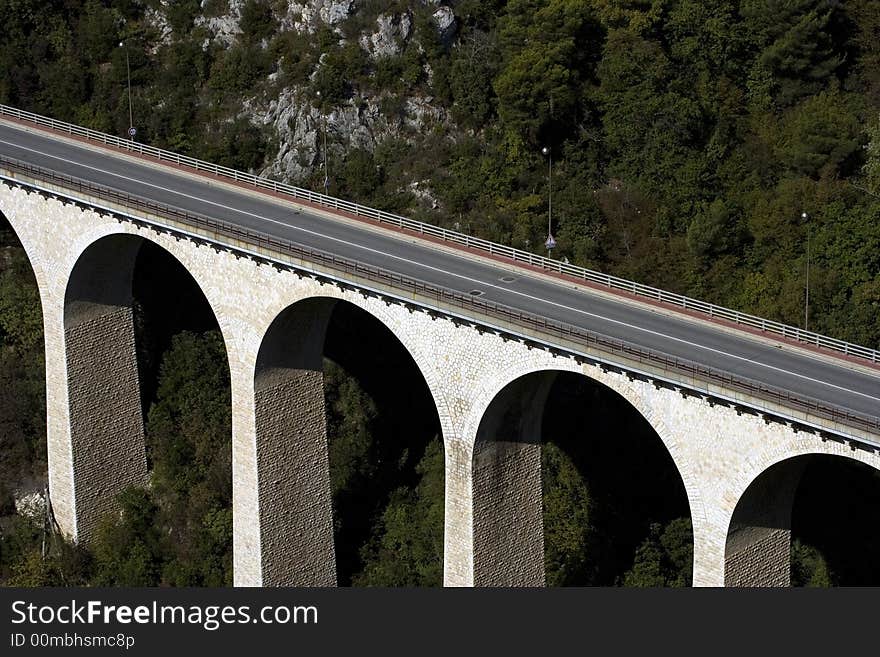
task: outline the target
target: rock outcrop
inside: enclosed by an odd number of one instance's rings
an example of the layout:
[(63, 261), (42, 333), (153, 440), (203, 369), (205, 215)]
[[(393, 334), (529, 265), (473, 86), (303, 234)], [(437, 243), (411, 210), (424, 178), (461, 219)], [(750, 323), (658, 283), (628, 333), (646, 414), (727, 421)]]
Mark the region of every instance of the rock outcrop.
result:
[[(402, 138), (413, 143), (432, 125), (450, 123), (446, 109), (434, 104), (432, 96), (413, 94), (398, 100), (387, 90), (355, 92), (352, 97), (323, 114), (317, 107), (307, 84), (281, 86), (282, 76), (278, 69), (268, 75), (266, 89), (273, 89), (271, 93), (260, 92), (242, 100), (240, 115), (258, 126), (269, 127), (279, 148), (263, 169), (262, 174), (294, 183), (303, 182), (321, 164), (325, 130), (332, 176), (332, 160), (340, 161), (348, 149), (357, 148), (371, 150), (388, 137)], [(294, 31), (303, 39), (313, 39), (322, 25), (330, 28), (338, 35), (341, 45), (354, 39), (372, 62), (399, 56), (411, 45), (417, 48), (413, 10), (396, 13), (379, 13), (359, 35), (346, 34), (343, 24), (364, 9), (353, 0), (310, 0), (289, 3), (284, 14), (275, 7), (279, 31)], [(203, 48), (213, 43), (232, 48), (241, 34), (240, 21), (245, 0), (229, 0), (226, 10), (221, 16), (202, 14), (195, 19), (195, 25), (205, 28), (210, 35)], [(457, 20), (451, 6), (436, 0), (421, 0), (428, 8), (441, 40), (450, 47), (457, 32)], [(166, 5), (150, 14), (150, 21), (164, 41), (174, 38), (163, 11), (167, 11)], [(429, 66), (425, 64), (425, 76), (430, 81), (434, 75)], [(317, 66), (323, 66), (323, 54)]]

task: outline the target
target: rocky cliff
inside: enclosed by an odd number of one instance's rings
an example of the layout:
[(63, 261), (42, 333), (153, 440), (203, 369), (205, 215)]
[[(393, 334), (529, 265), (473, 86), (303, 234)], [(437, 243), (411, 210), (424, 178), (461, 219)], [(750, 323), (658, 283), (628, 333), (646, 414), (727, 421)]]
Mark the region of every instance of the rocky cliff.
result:
[[(370, 151), (387, 138), (401, 139), (415, 147), (424, 131), (431, 126), (453, 127), (448, 111), (430, 94), (433, 72), (428, 62), (420, 62), (420, 71), (407, 73), (424, 83), (404, 94), (370, 80), (376, 69), (395, 69), (407, 52), (424, 53), (423, 39), (416, 28), (416, 13), (434, 32), (429, 36), (444, 48), (454, 47), (458, 22), (451, 3), (428, 0), (416, 4), (390, 1), (313, 0), (306, 2), (290, 2), (272, 5), (273, 35), (263, 38), (258, 47), (271, 53), (273, 60), (270, 73), (241, 101), (241, 115), (256, 125), (268, 127), (278, 150), (268, 156), (263, 175), (290, 182), (302, 182), (323, 169), (325, 141), (331, 177), (334, 163), (353, 147)], [(221, 4), (204, 0), (193, 24), (204, 29), (205, 37), (201, 47), (233, 48), (241, 42), (245, 0), (230, 0)], [(327, 65), (327, 37), (336, 41), (330, 46), (350, 52), (356, 48), (366, 71), (362, 84), (329, 103), (322, 99), (314, 84)], [(319, 47), (321, 51), (312, 70), (303, 79), (293, 80), (286, 72), (291, 49), (300, 52)], [(164, 43), (175, 37), (167, 16), (169, 5), (166, 1), (148, 11), (147, 18)], [(272, 48), (273, 42), (288, 46)]]

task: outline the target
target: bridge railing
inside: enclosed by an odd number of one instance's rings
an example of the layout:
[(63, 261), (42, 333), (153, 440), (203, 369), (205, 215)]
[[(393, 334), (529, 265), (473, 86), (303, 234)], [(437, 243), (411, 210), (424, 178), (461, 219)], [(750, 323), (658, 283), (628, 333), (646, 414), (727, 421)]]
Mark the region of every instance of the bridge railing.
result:
[(252, 246), (258, 250), (320, 265), (334, 272), (383, 285), (430, 302), (437, 308), (458, 308), (469, 314), (475, 313), (506, 323), (624, 358), (631, 362), (643, 364), (716, 385), (833, 422), (880, 435), (880, 417), (865, 416), (781, 389), (658, 351), (645, 349), (602, 334), (459, 292), (377, 267), (277, 238), (265, 233), (182, 210), (0, 155), (0, 167), (8, 169), (14, 176), (0, 175), (16, 184), (28, 184), (15, 177), (16, 173), (128, 208), (159, 216), (208, 234), (220, 236)]
[(326, 208), (368, 218), (384, 224), (459, 245), (493, 256), (497, 256), (538, 268), (545, 271), (564, 275), (611, 290), (621, 291), (639, 298), (668, 305), (699, 314), (711, 319), (719, 319), (806, 344), (880, 363), (880, 351), (771, 320), (727, 308), (539, 255), (359, 204), (219, 165), (61, 121), (0, 104), (0, 115), (41, 126), (65, 134), (82, 137), (95, 142), (177, 165), (209, 173), (218, 177), (246, 184)]

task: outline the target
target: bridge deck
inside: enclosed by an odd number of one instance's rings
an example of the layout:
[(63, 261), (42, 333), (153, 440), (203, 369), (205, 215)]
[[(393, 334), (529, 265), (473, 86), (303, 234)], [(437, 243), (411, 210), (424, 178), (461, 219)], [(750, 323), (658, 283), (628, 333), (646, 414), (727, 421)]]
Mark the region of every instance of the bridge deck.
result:
[(510, 282), (511, 268), (425, 243), (402, 239), (390, 231), (369, 229), (354, 222), (336, 220), (322, 212), (294, 212), (269, 197), (238, 190), (167, 167), (139, 162), (104, 149), (90, 148), (0, 122), (0, 154), (187, 211), (256, 230), (310, 248), (318, 249), (464, 293), (480, 290), (481, 298), (628, 342), (635, 346), (681, 358), (869, 417), (880, 417), (880, 372), (874, 374), (828, 356), (816, 357), (800, 349), (783, 349), (743, 332), (725, 330), (708, 322), (698, 322), (639, 303), (568, 286), (522, 269)]

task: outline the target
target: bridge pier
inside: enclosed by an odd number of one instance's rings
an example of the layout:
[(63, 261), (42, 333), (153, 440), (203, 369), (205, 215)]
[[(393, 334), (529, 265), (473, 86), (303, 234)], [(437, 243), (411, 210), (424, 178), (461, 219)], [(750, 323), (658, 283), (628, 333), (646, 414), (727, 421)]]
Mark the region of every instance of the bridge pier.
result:
[(70, 422), (69, 393), (65, 347), (64, 311), (63, 298), (65, 287), (60, 277), (51, 277), (46, 282), (46, 286), (41, 288), (45, 345), (48, 479), (54, 517), (64, 535), (74, 541), (78, 540), (78, 527), (76, 507), (76, 480), (74, 474)]
[(541, 475), (542, 424), (545, 403), (556, 374), (552, 371), (537, 375), (537, 382), (529, 378), (520, 378), (504, 388), (488, 409), (477, 433), (473, 458), (474, 586), (543, 586), (545, 582), (542, 480)]
[(443, 585), (447, 587), (469, 587), (474, 585), (474, 560), (473, 447), (456, 436), (449, 436), (448, 426), (445, 438), (445, 505), (443, 572)]
[[(243, 396), (252, 395), (252, 423), (236, 424), (236, 430), (253, 427), (252, 438), (239, 434), (235, 439), (239, 446), (245, 441), (245, 454), (235, 447), (234, 474), (236, 492), (251, 487), (257, 488), (246, 517), (239, 517), (235, 525), (245, 533), (236, 539), (236, 573), (237, 585), (288, 586), (335, 586), (337, 582), (324, 391), (323, 356), (324, 338), (333, 308), (333, 301), (316, 299), (298, 303), (282, 312), (269, 328), (258, 353), (250, 386), (245, 381)], [(241, 552), (244, 536), (250, 536), (250, 554)], [(237, 492), (234, 502), (234, 515), (242, 513)]]
[[(139, 240), (122, 236), (114, 236), (103, 239), (86, 250), (76, 264), (69, 280), (64, 306), (64, 350), (69, 406), (69, 435), (55, 438), (69, 439), (75, 504), (75, 535), (80, 543), (90, 544), (102, 516), (116, 508), (116, 495), (127, 487), (147, 485), (147, 475), (144, 424), (138, 369), (131, 284), (136, 255), (141, 244)], [(47, 401), (54, 406), (59, 403), (50, 395)], [(50, 414), (62, 412), (56, 407), (49, 410)], [(53, 440), (55, 449), (63, 447)], [(57, 359), (60, 355), (53, 353), (50, 358)]]
[(791, 586), (790, 550), (791, 546), (791, 517), (795, 494), (806, 463), (805, 459), (795, 459), (771, 468), (760, 475), (749, 487), (741, 497), (734, 511), (726, 541), (724, 582), (726, 586), (740, 587), (745, 586)]
[(694, 551), (693, 560), (692, 587), (723, 587), (725, 583), (725, 555), (726, 527), (712, 523), (704, 516), (692, 514), (693, 546)]

